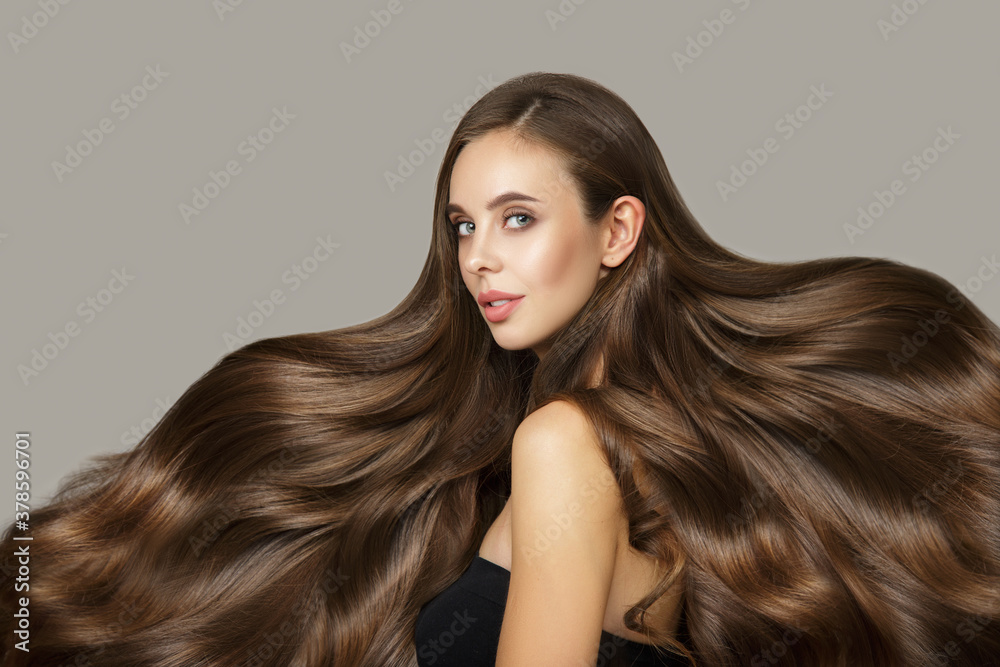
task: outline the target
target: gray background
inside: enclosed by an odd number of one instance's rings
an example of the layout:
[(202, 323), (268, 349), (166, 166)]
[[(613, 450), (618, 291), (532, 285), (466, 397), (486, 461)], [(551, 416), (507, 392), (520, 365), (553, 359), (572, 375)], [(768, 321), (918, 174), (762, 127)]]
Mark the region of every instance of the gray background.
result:
[[(132, 428), (141, 433), (229, 348), (223, 338), (278, 288), (285, 299), (246, 340), (347, 326), (384, 314), (402, 299), (417, 279), (429, 245), (434, 180), (443, 150), (431, 134), (450, 136), (459, 115), (489, 86), (530, 70), (572, 72), (596, 79), (630, 102), (656, 139), (682, 194), (709, 233), (722, 244), (756, 258), (790, 260), (846, 254), (890, 257), (932, 270), (957, 284), (995, 320), (1000, 320), (1000, 277), (983, 262), (1000, 252), (995, 201), (998, 171), (997, 2), (808, 2), (783, 1), (615, 2), (605, 0), (484, 3), (376, 0), (350, 3), (235, 1), (7, 0), (0, 11), (3, 138), (0, 273), (4, 317), (0, 483), (4, 522), (13, 519), (14, 433), (31, 432), (32, 507), (45, 502), (61, 478), (93, 454), (126, 449)], [(241, 171), (187, 224), (178, 209), (232, 159)], [(771, 136), (780, 148), (724, 201), (717, 185)], [(915, 182), (903, 165), (949, 127), (960, 137)], [(896, 178), (906, 189), (860, 236), (844, 231)], [(102, 124), (107, 118), (114, 127), (62, 180), (52, 165)], [(275, 107), (296, 116), (250, 162), (240, 143), (267, 126)], [(320, 237), (339, 246), (297, 286), (286, 273), (312, 255)], [(404, 182), (389, 188), (384, 173), (396, 170), (421, 143), (432, 151)], [(25, 383), (18, 371), (49, 343), (47, 366)], [(774, 124), (796, 110), (810, 117), (789, 137)], [(833, 93), (817, 110), (801, 110), (813, 86)], [(373, 37), (348, 59), (341, 50), (367, 26)], [(102, 292), (121, 269), (133, 277), (119, 293)], [(61, 350), (49, 338), (75, 323), (79, 328)], [(691, 42), (705, 44), (682, 68), (674, 60)], [(133, 109), (123, 118), (121, 97), (137, 87)], [(111, 296), (98, 313), (79, 303)], [(159, 83), (145, 74), (159, 66)]]

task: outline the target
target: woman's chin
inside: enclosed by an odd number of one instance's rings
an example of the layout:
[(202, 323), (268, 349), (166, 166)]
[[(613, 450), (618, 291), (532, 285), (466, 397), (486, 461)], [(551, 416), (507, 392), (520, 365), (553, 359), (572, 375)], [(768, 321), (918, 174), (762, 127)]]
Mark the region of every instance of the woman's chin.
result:
[(517, 336), (513, 336), (508, 332), (498, 333), (494, 330), (493, 338), (497, 345), (502, 348), (509, 351), (516, 351), (526, 349), (532, 346), (532, 342)]

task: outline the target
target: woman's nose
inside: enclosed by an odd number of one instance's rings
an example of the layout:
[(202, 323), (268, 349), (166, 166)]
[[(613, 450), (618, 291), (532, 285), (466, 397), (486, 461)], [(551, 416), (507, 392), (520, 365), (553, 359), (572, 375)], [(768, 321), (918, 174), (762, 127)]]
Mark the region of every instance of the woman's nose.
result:
[(465, 260), (465, 268), (470, 272), (476, 273), (482, 269), (497, 270), (500, 264), (500, 252), (485, 225), (481, 231), (478, 227), (468, 240), (468, 249)]

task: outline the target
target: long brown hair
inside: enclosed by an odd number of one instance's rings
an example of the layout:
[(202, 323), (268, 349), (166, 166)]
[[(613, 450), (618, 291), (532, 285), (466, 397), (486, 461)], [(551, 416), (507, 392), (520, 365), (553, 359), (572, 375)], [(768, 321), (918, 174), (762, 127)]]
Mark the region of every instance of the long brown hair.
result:
[[(689, 652), (704, 665), (861, 665), (984, 664), (1000, 652), (1000, 429), (1000, 329), (952, 285), (929, 271), (875, 258), (833, 258), (794, 263), (762, 263), (726, 250), (708, 238), (685, 205), (649, 132), (624, 100), (588, 78), (536, 72), (505, 81), (479, 100), (456, 127), (438, 175), (431, 246), (418, 283), (392, 312), (346, 329), (258, 340), (228, 354), (189, 388), (134, 450), (105, 457), (67, 482), (52, 504), (32, 515), (29, 654), (16, 650), (10, 612), (1, 623), (4, 664), (58, 665), (89, 656), (92, 664), (416, 665), (413, 629), (419, 607), (458, 578), (510, 491), (509, 445), (516, 425), (531, 411), (555, 399), (574, 401), (589, 415), (623, 493), (632, 547), (671, 564), (662, 582), (624, 616), (626, 625), (666, 648)], [(499, 348), (459, 276), (456, 239), (445, 215), (452, 167), (464, 145), (497, 129), (554, 150), (567, 176), (542, 188), (572, 187), (590, 221), (601, 219), (618, 196), (633, 195), (645, 204), (646, 220), (635, 251), (602, 281), (583, 310), (557, 335), (540, 363), (531, 351)], [(641, 612), (677, 580), (683, 588), (689, 638), (687, 647), (644, 626)], [(5, 610), (14, 608), (16, 565), (11, 526), (4, 538), (6, 560), (0, 592)], [(597, 387), (588, 382), (603, 354), (603, 373)]]

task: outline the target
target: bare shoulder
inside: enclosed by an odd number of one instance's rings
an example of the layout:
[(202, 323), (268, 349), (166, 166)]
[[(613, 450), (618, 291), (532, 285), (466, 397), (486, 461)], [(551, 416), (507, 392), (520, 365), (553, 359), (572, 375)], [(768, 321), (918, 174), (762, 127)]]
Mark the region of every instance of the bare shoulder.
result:
[(584, 495), (591, 510), (618, 511), (621, 501), (620, 491), (597, 435), (590, 420), (579, 406), (568, 400), (555, 400), (544, 405), (527, 416), (517, 428), (512, 445), (512, 474), (522, 479), (544, 473), (555, 485), (560, 480), (573, 483), (575, 488), (562, 490), (576, 496)]
[(589, 419), (574, 403), (559, 400), (545, 404), (525, 418), (514, 434), (511, 456), (511, 578), (496, 662), (498, 667), (532, 664), (595, 664), (598, 658), (599, 640), (606, 617), (621, 536), (626, 524), (622, 517), (620, 492)]
[(546, 404), (529, 414), (518, 427), (515, 433), (515, 438), (519, 438), (523, 441), (537, 441), (542, 444), (547, 443), (552, 447), (575, 447), (581, 450), (592, 449), (596, 451), (600, 449), (596, 434), (589, 419), (577, 404), (566, 400), (556, 400)]

